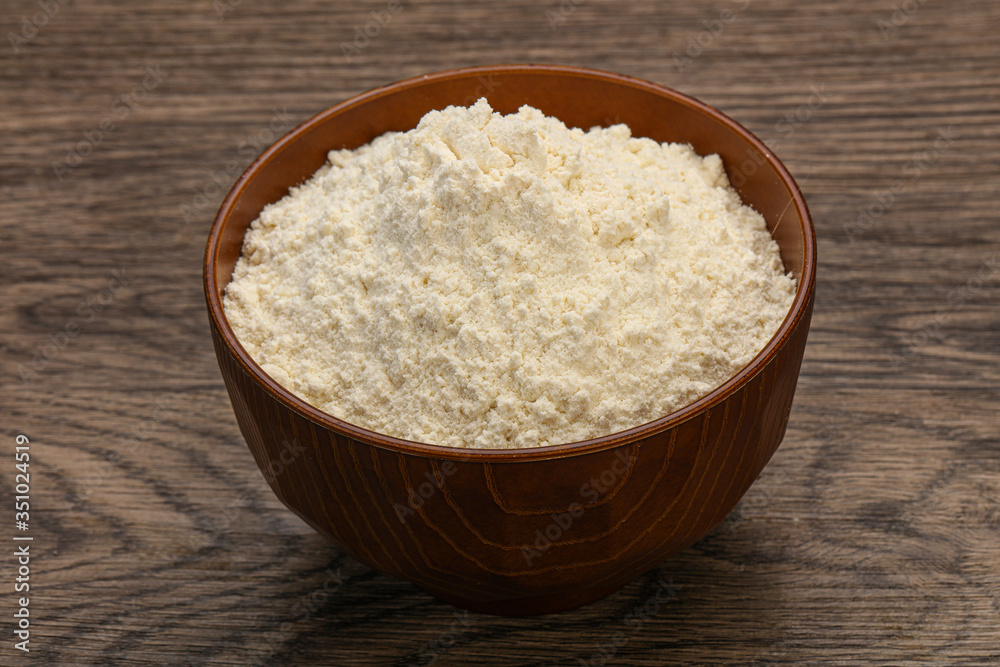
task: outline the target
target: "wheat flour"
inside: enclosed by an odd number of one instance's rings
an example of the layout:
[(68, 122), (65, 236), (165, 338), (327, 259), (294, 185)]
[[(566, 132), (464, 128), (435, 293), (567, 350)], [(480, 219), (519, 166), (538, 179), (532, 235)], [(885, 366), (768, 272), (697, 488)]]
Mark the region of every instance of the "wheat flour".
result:
[(243, 346), (270, 376), (307, 402), (342, 420), (400, 438), (455, 447), (507, 448), (566, 443), (623, 430), (670, 413), (716, 388), (749, 362), (771, 338), (790, 308), (796, 288), (760, 215), (742, 203), (729, 183), (718, 155), (699, 157), (690, 146), (633, 137), (625, 124), (582, 132), (527, 106), (504, 117), (481, 99), (473, 106), (431, 111), (412, 131), (386, 134), (355, 150), (331, 151), (328, 164), (281, 200), (265, 208), (249, 230), (224, 302), (226, 315)]

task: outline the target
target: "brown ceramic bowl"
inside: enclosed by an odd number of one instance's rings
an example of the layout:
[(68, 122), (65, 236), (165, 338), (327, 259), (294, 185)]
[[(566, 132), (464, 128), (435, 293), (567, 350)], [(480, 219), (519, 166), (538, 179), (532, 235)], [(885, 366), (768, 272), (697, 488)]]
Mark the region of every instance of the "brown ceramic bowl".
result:
[[(382, 572), (411, 581), (440, 599), (478, 611), (520, 616), (564, 610), (601, 598), (695, 542), (725, 518), (768, 462), (784, 436), (813, 307), (816, 254), (814, 231), (804, 199), (788, 171), (757, 138), (720, 112), (663, 86), (619, 75), (570, 67), (516, 65), (455, 70), (411, 79), (367, 92), (323, 112), (294, 129), (260, 156), (236, 183), (222, 205), (211, 229), (204, 265), (204, 280), (215, 350), (239, 425), (258, 465), (282, 503), (354, 558)], [(265, 374), (241, 346), (223, 313), (222, 296), (241, 251), (245, 231), (262, 209), (311, 176), (325, 162), (328, 150), (358, 147), (387, 131), (412, 129), (427, 111), (471, 103), (482, 95), (501, 113), (512, 113), (526, 103), (579, 128), (626, 122), (635, 136), (691, 144), (699, 154), (719, 153), (742, 199), (762, 214), (779, 245), (785, 267), (800, 281), (794, 303), (776, 335), (748, 366), (714, 392), (675, 412), (629, 430), (581, 442), (521, 450), (462, 450), (392, 438), (339, 420), (302, 401)]]

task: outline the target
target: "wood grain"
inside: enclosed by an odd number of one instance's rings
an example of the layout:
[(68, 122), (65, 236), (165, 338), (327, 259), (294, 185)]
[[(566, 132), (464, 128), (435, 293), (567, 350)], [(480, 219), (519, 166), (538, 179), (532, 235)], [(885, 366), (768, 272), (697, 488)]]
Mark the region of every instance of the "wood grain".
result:
[[(353, 664), (601, 664), (602, 651), (618, 664), (997, 664), (1000, 660), (1000, 228), (1000, 43), (995, 32), (1000, 6), (986, 0), (918, 4), (909, 16), (893, 0), (798, 3), (781, 0), (693, 3), (593, 0), (573, 3), (409, 1), (349, 63), (341, 49), (387, 2), (233, 1), (221, 21), (211, 0), (172, 3), (68, 2), (15, 55), (8, 35), (41, 10), (34, 1), (0, 2), (5, 37), (0, 47), (0, 285), (0, 411), (3, 445), (2, 498), (13, 495), (13, 437), (22, 432), (32, 438), (32, 654), (23, 657), (11, 647), (12, 591), (0, 596), (3, 664), (134, 665)], [(201, 256), (211, 215), (281, 109), (294, 124), (351, 95), (407, 76), (467, 65), (527, 61), (565, 63), (612, 70), (669, 85), (723, 110), (769, 143), (799, 180), (817, 223), (820, 263), (815, 315), (788, 430), (781, 449), (727, 522), (690, 549), (605, 600), (573, 612), (534, 619), (463, 618), (410, 585), (378, 574), (341, 555), (283, 507), (267, 490), (239, 433), (214, 359), (201, 292)], [(150, 66), (167, 74), (123, 119), (115, 100), (141, 86)], [(87, 154), (59, 180), (52, 166), (77, 147)], [(925, 159), (940, 131), (956, 134), (951, 146)], [(893, 203), (868, 220), (858, 215), (894, 191)], [(13, 580), (12, 559), (4, 548), (2, 577)], [(702, 42), (701, 55), (684, 60), (685, 49)], [(106, 117), (116, 126), (95, 139)], [(116, 270), (128, 283), (113, 291)], [(810, 109), (815, 88), (825, 101)], [(647, 617), (632, 613), (651, 600)], [(79, 334), (61, 340), (71, 322)]]

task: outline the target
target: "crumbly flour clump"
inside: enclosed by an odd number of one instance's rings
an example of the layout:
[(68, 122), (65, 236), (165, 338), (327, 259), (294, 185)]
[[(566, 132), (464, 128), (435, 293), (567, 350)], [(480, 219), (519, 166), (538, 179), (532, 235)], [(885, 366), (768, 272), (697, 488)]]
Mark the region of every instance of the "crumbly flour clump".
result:
[(718, 155), (700, 157), (688, 146), (632, 137), (626, 124), (581, 131), (526, 105), (512, 115), (496, 114), (483, 98), (473, 105), (429, 112), (412, 131), (385, 134), (356, 150), (330, 151), (328, 164), (281, 200), (265, 208), (249, 230), (224, 302), (226, 315), (243, 346), (270, 376), (307, 402), (342, 420), (403, 439), (464, 448), (516, 448), (573, 442), (633, 427), (675, 411), (722, 384), (750, 361), (772, 337), (792, 304), (795, 286), (760, 215), (742, 203), (729, 183)]

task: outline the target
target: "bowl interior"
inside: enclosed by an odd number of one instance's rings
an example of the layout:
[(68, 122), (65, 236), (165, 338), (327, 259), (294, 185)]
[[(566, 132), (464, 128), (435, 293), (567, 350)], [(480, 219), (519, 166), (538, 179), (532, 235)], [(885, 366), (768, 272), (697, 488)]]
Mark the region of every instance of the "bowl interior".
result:
[[(290, 188), (307, 180), (324, 164), (331, 149), (355, 148), (388, 131), (411, 130), (426, 112), (452, 105), (468, 105), (485, 96), (494, 109), (507, 115), (527, 103), (573, 127), (587, 128), (626, 122), (634, 134), (662, 142), (690, 143), (699, 155), (719, 154), (734, 186), (744, 201), (763, 215), (779, 247), (784, 265), (800, 282), (794, 305), (776, 335), (752, 363), (723, 386), (676, 413), (695, 414), (700, 406), (712, 402), (759, 366), (791, 329), (812, 289), (815, 260), (814, 234), (806, 205), (791, 176), (763, 144), (731, 119), (706, 105), (664, 87), (620, 75), (568, 67), (518, 65), (457, 70), (412, 79), (374, 90), (330, 109), (305, 122), (268, 149), (236, 183), (220, 209), (211, 233), (206, 258), (206, 285), (211, 313), (227, 339), (235, 341), (221, 308), (222, 295), (240, 255), (245, 232), (266, 205), (284, 197)], [(263, 376), (251, 359), (247, 366)]]

